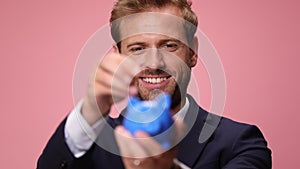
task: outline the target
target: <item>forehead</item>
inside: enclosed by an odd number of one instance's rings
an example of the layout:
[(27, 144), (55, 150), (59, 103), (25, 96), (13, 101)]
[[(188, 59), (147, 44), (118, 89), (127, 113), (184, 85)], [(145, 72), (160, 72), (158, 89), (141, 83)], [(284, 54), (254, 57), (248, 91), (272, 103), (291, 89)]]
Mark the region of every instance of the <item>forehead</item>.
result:
[(131, 15), (124, 17), (120, 20), (120, 24), (119, 31), (121, 40), (127, 39), (130, 37), (136, 37), (137, 35), (146, 34), (157, 34), (172, 38), (177, 39), (186, 43), (187, 41), (186, 35), (184, 27), (185, 21), (183, 18), (169, 13), (164, 12), (150, 11), (152, 12), (147, 12), (139, 13)]

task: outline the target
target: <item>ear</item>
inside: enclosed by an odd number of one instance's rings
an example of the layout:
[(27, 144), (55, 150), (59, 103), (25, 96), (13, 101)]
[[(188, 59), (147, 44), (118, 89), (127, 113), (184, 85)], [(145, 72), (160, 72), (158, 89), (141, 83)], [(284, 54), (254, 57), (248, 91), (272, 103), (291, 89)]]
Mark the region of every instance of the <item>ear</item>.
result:
[(196, 37), (194, 37), (193, 45), (191, 49), (190, 47), (190, 57), (191, 55), (190, 61), (191, 65), (189, 66), (193, 67), (196, 66), (198, 58), (198, 44), (199, 46), (198, 38)]
[(119, 49), (117, 45), (118, 44), (114, 44), (112, 50), (112, 52), (116, 53), (120, 53)]

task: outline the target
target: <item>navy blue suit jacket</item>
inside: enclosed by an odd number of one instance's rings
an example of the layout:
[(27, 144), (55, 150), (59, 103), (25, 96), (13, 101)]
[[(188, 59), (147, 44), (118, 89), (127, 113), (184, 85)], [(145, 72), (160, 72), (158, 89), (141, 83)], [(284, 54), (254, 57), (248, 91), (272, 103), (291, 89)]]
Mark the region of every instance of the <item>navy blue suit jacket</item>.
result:
[[(186, 116), (185, 120), (190, 130), (186, 136), (178, 145), (178, 159), (188, 166), (194, 169), (271, 169), (271, 152), (261, 132), (256, 126), (235, 122), (229, 119), (211, 114), (200, 108), (194, 100), (189, 96), (190, 107)], [(124, 168), (121, 157), (105, 150), (96, 144), (94, 144), (86, 154), (79, 158), (75, 158), (69, 149), (65, 141), (64, 131), (65, 119), (60, 125), (49, 141), (38, 161), (37, 168), (40, 169), (57, 169), (61, 168), (76, 169), (122, 169)], [(207, 139), (199, 142), (199, 137), (204, 125), (213, 127), (217, 126), (211, 136)], [(110, 144), (116, 144), (113, 133), (104, 129), (103, 132), (107, 132), (104, 139), (100, 134), (99, 138), (108, 140), (102, 140), (102, 142), (106, 142)], [(114, 127), (121, 124), (122, 118), (117, 119), (109, 119), (108, 121), (110, 126)], [(111, 137), (107, 137), (108, 133)]]

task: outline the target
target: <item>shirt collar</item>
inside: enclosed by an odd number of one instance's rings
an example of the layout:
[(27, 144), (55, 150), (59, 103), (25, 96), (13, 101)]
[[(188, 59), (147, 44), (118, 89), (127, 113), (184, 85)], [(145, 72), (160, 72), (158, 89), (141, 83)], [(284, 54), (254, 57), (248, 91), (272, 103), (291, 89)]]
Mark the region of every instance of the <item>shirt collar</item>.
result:
[(186, 101), (184, 105), (173, 117), (174, 120), (178, 118), (183, 120), (188, 110), (190, 104), (188, 98), (186, 98)]

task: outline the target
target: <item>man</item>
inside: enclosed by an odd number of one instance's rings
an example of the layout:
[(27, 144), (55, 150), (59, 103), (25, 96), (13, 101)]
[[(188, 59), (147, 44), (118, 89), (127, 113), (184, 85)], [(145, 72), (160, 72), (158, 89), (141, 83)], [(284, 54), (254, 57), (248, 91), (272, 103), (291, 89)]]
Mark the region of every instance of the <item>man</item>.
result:
[[(250, 125), (238, 123), (206, 112), (198, 106), (191, 96), (187, 95), (187, 88), (190, 80), (191, 70), (197, 63), (197, 40), (194, 36), (198, 22), (196, 16), (190, 7), (190, 3), (185, 0), (118, 0), (113, 9), (111, 19), (111, 32), (116, 43), (113, 53), (104, 57), (91, 78), (86, 96), (62, 123), (49, 141), (38, 162), (38, 168), (42, 169), (51, 168), (83, 168), (116, 169), (121, 168), (132, 169), (136, 168), (151, 169), (191, 168), (208, 169), (228, 168), (232, 169), (243, 168), (251, 168), (266, 169), (271, 168), (271, 153), (263, 136), (257, 127)], [(125, 99), (129, 90), (129, 95), (138, 97), (142, 100), (150, 100), (162, 93), (168, 93), (172, 99), (171, 112), (174, 118), (174, 125), (171, 131), (174, 135), (173, 146), (169, 149), (162, 148), (155, 138), (151, 138), (147, 133), (140, 131), (132, 134), (122, 126), (123, 115), (116, 119), (108, 117), (111, 107), (116, 103)], [(205, 124), (211, 125), (215, 129), (212, 135), (202, 142), (198, 140)]]

